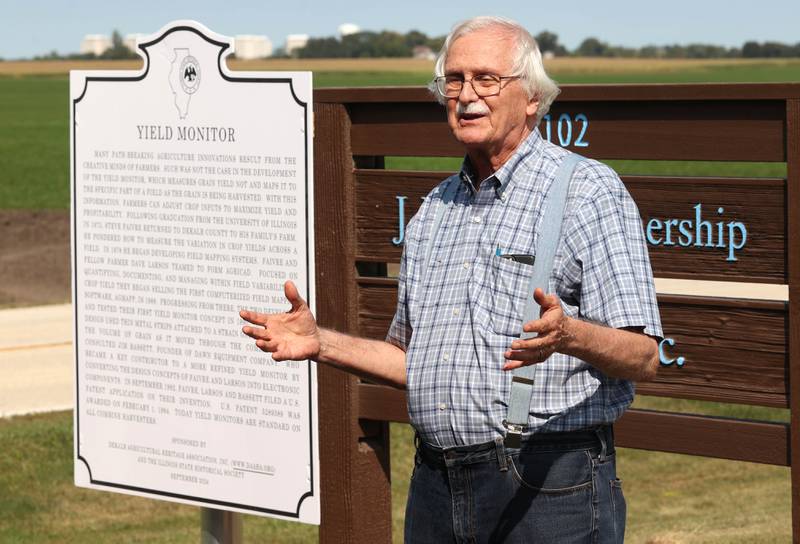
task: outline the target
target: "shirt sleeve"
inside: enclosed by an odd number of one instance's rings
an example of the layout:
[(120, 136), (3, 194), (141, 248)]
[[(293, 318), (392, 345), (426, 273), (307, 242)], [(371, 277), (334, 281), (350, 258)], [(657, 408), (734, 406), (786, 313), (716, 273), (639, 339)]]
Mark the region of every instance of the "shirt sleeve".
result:
[(584, 170), (585, 176), (578, 184), (577, 190), (581, 197), (578, 208), (566, 225), (565, 242), (579, 275), (579, 286), (576, 290), (579, 314), (582, 318), (616, 328), (630, 327), (641, 328), (644, 333), (659, 339), (663, 336), (657, 302), (655, 288), (640, 216), (635, 203), (615, 172), (601, 163), (591, 160)]
[(386, 337), (386, 341), (406, 351), (412, 335), (412, 330), (409, 318), (407, 294), (407, 271), (408, 267), (407, 258), (407, 243), (404, 247), (398, 279), (398, 289), (397, 304), (395, 313)]

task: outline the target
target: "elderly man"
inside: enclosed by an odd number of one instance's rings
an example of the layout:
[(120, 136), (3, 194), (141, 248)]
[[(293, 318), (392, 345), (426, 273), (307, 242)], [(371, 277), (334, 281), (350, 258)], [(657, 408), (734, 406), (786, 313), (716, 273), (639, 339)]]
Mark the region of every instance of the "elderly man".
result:
[[(243, 311), (240, 316), (254, 325), (242, 329), (276, 360), (314, 360), (408, 390), (408, 411), (419, 442), (406, 512), (406, 542), (623, 542), (626, 505), (616, 476), (612, 424), (633, 400), (633, 381), (654, 378), (658, 365), (657, 340), (662, 333), (639, 213), (615, 172), (594, 160), (581, 159), (571, 174), (558, 247), (549, 281), (530, 293), (529, 280), (537, 250), (549, 191), (570, 153), (543, 140), (536, 127), (559, 91), (545, 73), (536, 41), (518, 24), (501, 18), (480, 17), (455, 26), (438, 57), (432, 89), (446, 109), (449, 126), (467, 151), (462, 169), (431, 192), (408, 227), (400, 275), (397, 311), (385, 342), (355, 338), (319, 327), (293, 284), (284, 286), (291, 310), (285, 314), (269, 315)], [(516, 425), (508, 423), (512, 380), (531, 388), (523, 409), (527, 420)], [(523, 309), (530, 296), (540, 305), (539, 316), (523, 324)], [(536, 378), (512, 378), (512, 369), (536, 364)]]

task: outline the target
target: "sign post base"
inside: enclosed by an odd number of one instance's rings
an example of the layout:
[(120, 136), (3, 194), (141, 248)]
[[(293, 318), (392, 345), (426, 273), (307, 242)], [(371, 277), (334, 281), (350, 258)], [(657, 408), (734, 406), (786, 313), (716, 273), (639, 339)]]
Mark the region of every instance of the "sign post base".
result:
[(208, 508), (201, 508), (201, 544), (242, 544), (242, 518), (240, 514), (232, 512), (219, 510)]

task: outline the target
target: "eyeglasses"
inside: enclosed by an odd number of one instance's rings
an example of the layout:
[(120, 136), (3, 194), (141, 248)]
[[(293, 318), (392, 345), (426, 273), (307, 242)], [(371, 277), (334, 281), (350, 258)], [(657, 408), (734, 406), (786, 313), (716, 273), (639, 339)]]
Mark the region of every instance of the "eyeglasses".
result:
[(481, 98), (498, 95), (504, 86), (502, 81), (509, 80), (520, 79), (521, 76), (500, 76), (492, 74), (478, 74), (468, 81), (461, 75), (447, 75), (434, 78), (437, 89), (440, 94), (448, 98), (457, 98), (463, 89), (464, 83), (469, 82), (477, 95)]

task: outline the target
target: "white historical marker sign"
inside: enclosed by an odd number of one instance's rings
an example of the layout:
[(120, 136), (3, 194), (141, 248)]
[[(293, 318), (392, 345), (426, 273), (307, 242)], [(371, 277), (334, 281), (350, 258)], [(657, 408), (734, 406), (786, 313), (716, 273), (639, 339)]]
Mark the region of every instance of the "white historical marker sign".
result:
[(311, 78), (309, 73), (230, 72), (225, 65), (232, 41), (190, 21), (179, 21), (140, 41), (138, 48), (145, 61), (142, 71), (71, 72), (71, 102), (73, 298), (75, 315), (76, 402), (75, 417), (75, 479), (76, 485), (223, 509), (319, 523), (319, 479), (316, 369), (312, 363), (276, 363), (241, 333), (240, 307), (269, 312), (286, 311), (282, 283), (292, 279), (314, 310), (314, 273)]

